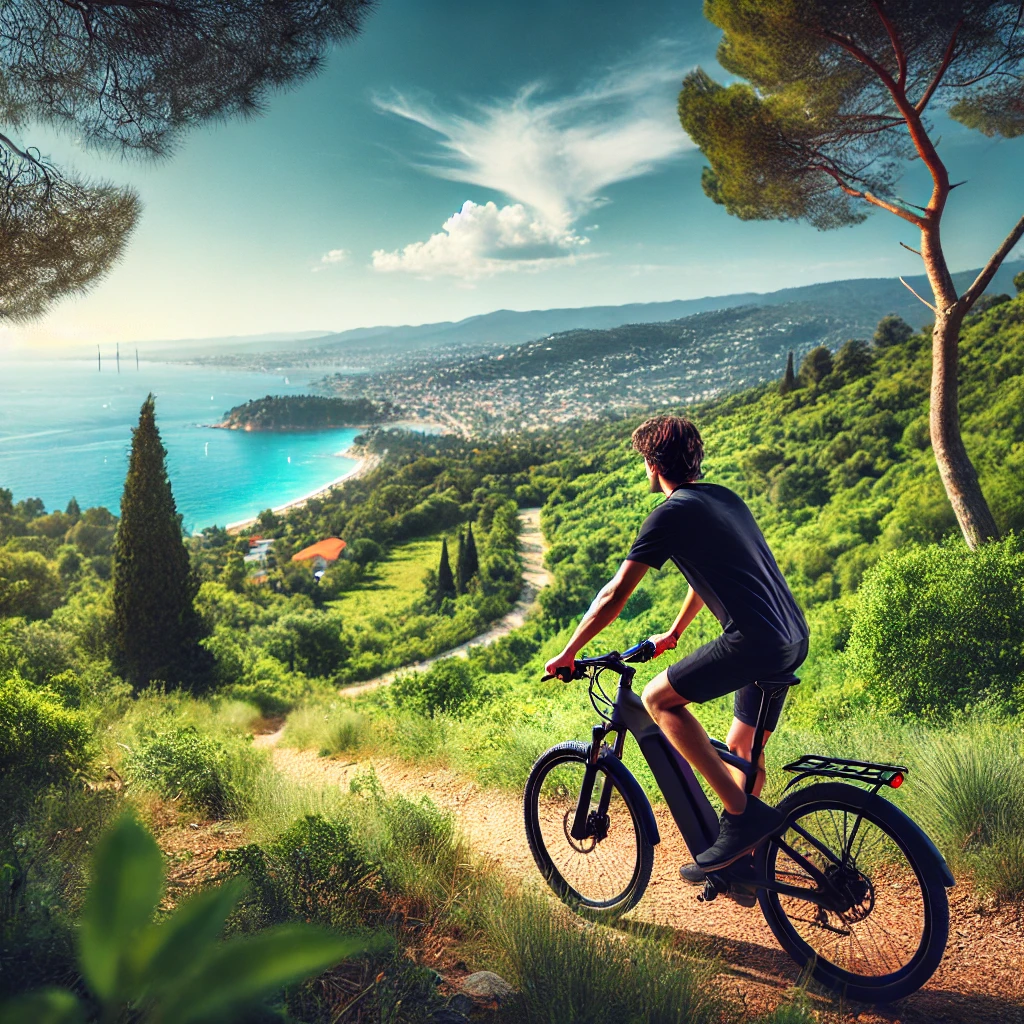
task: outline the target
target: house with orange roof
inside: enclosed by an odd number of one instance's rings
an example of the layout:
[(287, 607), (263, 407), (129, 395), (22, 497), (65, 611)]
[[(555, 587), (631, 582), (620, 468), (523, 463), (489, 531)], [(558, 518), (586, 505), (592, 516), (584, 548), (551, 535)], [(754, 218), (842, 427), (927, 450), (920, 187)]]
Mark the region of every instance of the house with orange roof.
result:
[(291, 558), (291, 562), (298, 562), (311, 561), (313, 574), (318, 581), (328, 567), (339, 559), (346, 546), (346, 542), (338, 538), (331, 537), (320, 541), (297, 552)]

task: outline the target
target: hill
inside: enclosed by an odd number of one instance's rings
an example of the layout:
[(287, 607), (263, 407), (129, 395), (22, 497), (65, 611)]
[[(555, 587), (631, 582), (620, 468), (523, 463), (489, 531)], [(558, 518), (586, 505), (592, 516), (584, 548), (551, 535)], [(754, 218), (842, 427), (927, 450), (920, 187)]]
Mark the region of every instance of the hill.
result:
[[(520, 311), (503, 309), (459, 320), (415, 325), (364, 327), (276, 344), (266, 338), (209, 339), (206, 354), (195, 355), (199, 343), (173, 343), (177, 357), (241, 365), (289, 366), (333, 362), (372, 368), (378, 356), (430, 352), (434, 350), (520, 344), (550, 335), (579, 330), (601, 330), (625, 325), (664, 322), (711, 311), (753, 305), (764, 307), (808, 303), (820, 313), (834, 318), (850, 336), (857, 336), (887, 313), (894, 313), (917, 325), (927, 314), (918, 300), (895, 278), (861, 278), (788, 288), (766, 293), (739, 292), (693, 299), (619, 305)], [(1004, 264), (989, 287), (990, 293), (1012, 292), (1012, 275), (1024, 268), (1024, 262)], [(958, 288), (965, 288), (979, 271), (969, 270), (953, 275)], [(929, 286), (923, 276), (908, 278), (915, 289), (926, 295)], [(175, 357), (170, 342), (163, 353)]]
[(362, 426), (384, 422), (391, 416), (390, 405), (378, 405), (365, 399), (349, 400), (306, 395), (268, 396), (253, 400), (230, 409), (216, 428), (251, 431), (307, 431), (354, 426)]

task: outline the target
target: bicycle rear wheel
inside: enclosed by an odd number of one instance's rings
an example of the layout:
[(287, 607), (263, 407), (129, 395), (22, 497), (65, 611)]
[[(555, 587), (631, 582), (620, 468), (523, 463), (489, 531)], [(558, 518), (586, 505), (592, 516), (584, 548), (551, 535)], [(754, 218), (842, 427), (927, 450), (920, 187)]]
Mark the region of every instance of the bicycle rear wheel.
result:
[[(524, 816), (528, 841), (538, 867), (555, 893), (567, 903), (594, 916), (612, 916), (623, 913), (640, 900), (650, 879), (654, 854), (624, 780), (629, 772), (618, 758), (606, 750), (600, 757), (590, 807), (594, 835), (579, 841), (570, 835), (587, 764), (590, 746), (579, 742), (567, 742), (550, 749), (540, 757), (529, 774), (524, 797)], [(606, 814), (600, 814), (600, 801), (603, 793), (609, 797)]]
[[(824, 908), (798, 897), (760, 890), (761, 910), (778, 941), (800, 966), (810, 966), (814, 979), (852, 999), (875, 1003), (890, 1002), (914, 992), (929, 979), (942, 958), (948, 935), (949, 910), (945, 887), (936, 852), (913, 821), (881, 797), (867, 800), (864, 790), (840, 783), (820, 783), (795, 792), (778, 805), (791, 824), (780, 839), (817, 869), (843, 894), (842, 905)], [(757, 873), (768, 879), (818, 892), (818, 885), (806, 866), (772, 841), (757, 850)]]

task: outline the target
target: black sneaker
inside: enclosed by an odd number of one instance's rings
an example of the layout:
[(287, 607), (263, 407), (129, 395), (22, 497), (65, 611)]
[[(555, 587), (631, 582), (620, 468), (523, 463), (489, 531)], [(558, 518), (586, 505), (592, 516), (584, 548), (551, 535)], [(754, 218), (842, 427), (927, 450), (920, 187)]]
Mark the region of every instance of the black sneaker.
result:
[(696, 886), (703, 885), (706, 880), (707, 876), (704, 870), (695, 863), (690, 862), (680, 867), (679, 872), (681, 879), (688, 884)]
[(695, 857), (697, 866), (706, 871), (720, 870), (751, 851), (768, 837), (779, 832), (783, 826), (784, 818), (780, 812), (752, 796), (748, 796), (746, 808), (742, 814), (734, 815), (723, 811), (720, 820), (720, 833), (713, 846)]

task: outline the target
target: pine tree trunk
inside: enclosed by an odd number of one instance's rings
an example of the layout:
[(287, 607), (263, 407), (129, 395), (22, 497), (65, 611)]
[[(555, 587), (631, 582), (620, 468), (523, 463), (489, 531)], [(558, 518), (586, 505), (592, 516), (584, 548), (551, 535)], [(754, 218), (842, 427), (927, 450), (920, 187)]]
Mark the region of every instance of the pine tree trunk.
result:
[(999, 536), (998, 528), (981, 488), (977, 473), (966, 450), (961, 434), (959, 412), (959, 337), (964, 314), (944, 258), (937, 226), (934, 230), (922, 232), (922, 254), (935, 299), (936, 313), (932, 337), (932, 371), (930, 395), (930, 433), (933, 451), (944, 488), (967, 544), (973, 550), (982, 544)]

